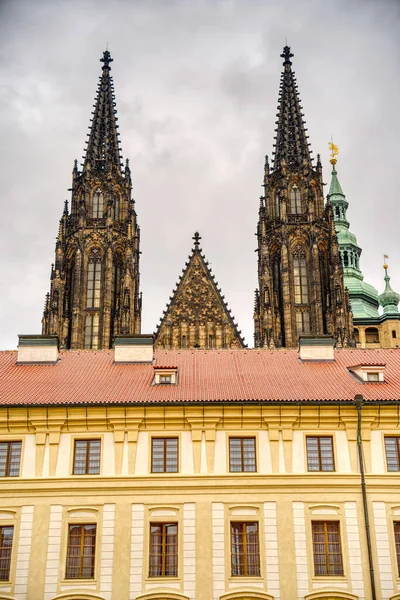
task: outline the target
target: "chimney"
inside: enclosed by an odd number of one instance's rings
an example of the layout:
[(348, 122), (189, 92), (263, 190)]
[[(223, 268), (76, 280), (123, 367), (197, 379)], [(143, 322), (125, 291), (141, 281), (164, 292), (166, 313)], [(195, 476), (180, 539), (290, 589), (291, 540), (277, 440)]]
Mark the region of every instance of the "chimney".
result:
[(59, 351), (59, 340), (57, 335), (19, 335), (18, 354), (17, 364), (54, 364), (58, 361)]
[(300, 361), (334, 361), (334, 338), (328, 335), (301, 335), (300, 338), (299, 343)]
[(114, 343), (114, 362), (119, 364), (124, 363), (153, 363), (153, 334), (145, 334), (141, 335), (137, 335), (121, 335), (115, 336)]

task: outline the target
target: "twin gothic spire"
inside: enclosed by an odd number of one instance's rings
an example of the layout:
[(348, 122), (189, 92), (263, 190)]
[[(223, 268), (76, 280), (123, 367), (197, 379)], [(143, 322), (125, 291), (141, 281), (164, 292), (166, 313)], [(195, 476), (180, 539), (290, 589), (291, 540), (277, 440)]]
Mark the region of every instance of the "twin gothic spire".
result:
[(141, 333), (141, 297), (139, 286), (140, 233), (132, 194), (132, 183), (128, 160), (122, 168), (113, 80), (110, 74), (112, 58), (107, 49), (100, 60), (103, 64), (88, 136), (87, 146), (81, 172), (76, 161), (73, 171), (71, 213), (66, 202), (60, 224), (56, 247), (55, 263), (52, 267), (50, 291), (46, 298), (42, 324), (43, 334), (58, 334), (61, 347), (75, 349), (103, 349), (111, 347), (115, 335), (131, 335)]
[[(112, 58), (107, 49), (100, 60), (103, 64), (81, 172), (75, 161), (70, 214), (65, 203), (56, 246), (56, 261), (52, 268), (50, 293), (47, 297), (43, 319), (43, 334), (58, 334), (62, 348), (110, 348), (116, 334), (136, 335), (141, 329), (141, 295), (139, 291), (139, 248), (140, 234), (131, 192), (132, 186), (128, 161), (123, 169), (119, 138), (113, 81), (110, 74)], [(299, 334), (330, 334), (343, 346), (353, 343), (352, 324), (348, 296), (345, 291), (331, 208), (324, 205), (321, 163), (313, 168), (297, 84), (292, 67), (290, 47), (285, 46), (281, 55), (284, 60), (280, 84), (273, 168), (271, 174), (266, 160), (264, 181), (265, 195), (261, 199), (258, 228), (258, 265), (259, 283), (254, 314), (256, 347), (297, 346)], [(244, 343), (210, 271), (199, 246), (199, 236), (195, 233), (195, 244), (188, 262), (156, 333), (156, 344), (161, 347), (222, 348), (242, 348)]]

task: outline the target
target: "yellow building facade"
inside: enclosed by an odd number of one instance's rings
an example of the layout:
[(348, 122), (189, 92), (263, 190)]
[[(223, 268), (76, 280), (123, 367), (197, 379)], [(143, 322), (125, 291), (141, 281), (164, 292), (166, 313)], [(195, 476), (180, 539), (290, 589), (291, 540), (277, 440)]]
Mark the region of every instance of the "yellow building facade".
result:
[[(0, 526), (2, 534), (0, 600), (307, 600), (400, 600), (400, 472), (397, 466), (400, 435), (399, 403), (388, 399), (398, 387), (394, 375), (400, 367), (398, 353), (388, 350), (379, 362), (364, 358), (372, 352), (344, 350), (319, 363), (294, 351), (251, 351), (198, 351), (164, 352), (146, 364), (131, 362), (113, 363), (113, 352), (65, 352), (53, 363), (18, 362), (17, 352), (0, 353), (2, 402), (0, 410), (0, 454), (3, 473), (0, 501)], [(244, 363), (236, 375), (230, 365), (220, 377), (243, 378), (252, 387), (247, 365), (261, 360), (268, 370), (257, 370), (267, 389), (275, 389), (279, 360), (284, 372), (291, 363), (297, 384), (282, 390), (281, 401), (270, 398), (240, 401), (232, 390), (232, 400), (211, 401), (203, 397), (204, 389), (191, 373), (193, 363), (201, 375), (202, 363), (214, 363), (221, 374), (223, 361)], [(121, 403), (117, 392), (105, 405), (100, 374), (94, 374), (98, 388), (88, 380), (94, 364), (100, 372), (107, 361), (107, 381), (115, 375), (125, 380), (125, 400)], [(72, 386), (81, 389), (84, 377), (93, 395), (87, 402), (63, 403)], [(321, 377), (326, 377), (327, 399), (306, 400), (303, 396)], [(370, 554), (366, 530), (359, 456), (361, 448), (365, 470), (365, 490), (370, 529)], [(332, 392), (334, 380), (345, 381), (347, 400), (334, 400)], [(49, 387), (50, 378), (69, 375), (72, 381), (65, 389)], [(165, 538), (155, 541), (155, 532), (173, 529), (173, 545), (166, 551)], [(71, 543), (72, 532), (86, 531), (81, 549)], [(373, 562), (376, 595), (372, 596), (369, 555)], [(353, 395), (357, 388), (366, 400), (357, 408)], [(13, 530), (11, 547), (4, 543), (4, 534)], [(19, 392), (23, 378), (28, 383), (25, 398)], [(72, 369), (68, 362), (76, 359), (82, 367)], [(90, 458), (81, 448), (96, 447)], [(11, 457), (10, 444), (21, 444)], [(177, 399), (164, 402), (162, 393)], [(166, 386), (161, 378), (172, 376)], [(343, 360), (354, 366), (343, 368)], [(180, 400), (191, 389), (186, 402)], [(91, 402), (98, 393), (99, 403)]]

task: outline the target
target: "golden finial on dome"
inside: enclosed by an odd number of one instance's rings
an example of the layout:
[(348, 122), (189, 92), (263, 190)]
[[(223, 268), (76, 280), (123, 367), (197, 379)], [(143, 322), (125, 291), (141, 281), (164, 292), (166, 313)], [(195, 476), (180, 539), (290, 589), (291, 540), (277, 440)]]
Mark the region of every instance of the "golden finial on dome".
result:
[(331, 137), (331, 142), (328, 143), (331, 155), (330, 162), (333, 166), (337, 163), (337, 159), (335, 158), (338, 154), (338, 146), (333, 143), (333, 139)]
[(389, 256), (384, 254), (383, 256), (384, 260), (383, 268), (384, 268), (386, 272), (388, 268), (387, 260), (389, 259)]

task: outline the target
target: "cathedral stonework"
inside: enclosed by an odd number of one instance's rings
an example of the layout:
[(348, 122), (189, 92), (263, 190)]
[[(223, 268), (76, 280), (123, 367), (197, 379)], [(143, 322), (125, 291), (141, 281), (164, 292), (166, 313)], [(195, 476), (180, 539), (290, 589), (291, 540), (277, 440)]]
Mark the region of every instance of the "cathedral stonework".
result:
[(139, 252), (140, 232), (137, 223), (134, 201), (131, 197), (132, 183), (128, 160), (123, 168), (119, 144), (119, 139), (113, 83), (110, 73), (112, 59), (109, 52), (105, 51), (102, 59), (103, 65), (94, 108), (82, 171), (78, 171), (77, 160), (73, 170), (71, 209), (69, 213), (67, 201), (61, 219), (56, 243), (55, 262), (51, 270), (51, 288), (46, 300), (42, 324), (42, 334), (58, 334), (61, 347), (71, 349), (105, 349), (111, 347), (114, 334), (139, 334), (141, 326), (141, 297), (139, 291)]
[(211, 349), (244, 348), (243, 340), (218, 286), (200, 247), (200, 234), (194, 233), (194, 246), (184, 271), (175, 289), (155, 335), (155, 341), (156, 347), (168, 349), (194, 348)]
[(297, 347), (300, 335), (309, 334), (313, 335), (328, 334), (334, 337), (336, 345), (344, 347), (354, 345), (352, 318), (348, 292), (344, 287), (343, 275), (331, 206), (324, 203), (322, 169), (318, 155), (317, 166), (313, 166), (296, 82), (292, 68), (290, 48), (286, 46), (282, 54), (284, 67), (281, 78), (276, 131), (274, 164), (271, 170), (266, 156), (264, 179), (265, 194), (260, 199), (259, 219), (257, 232), (258, 240), (258, 273), (259, 287), (256, 291), (254, 319), (255, 327), (254, 339), (256, 347)]

